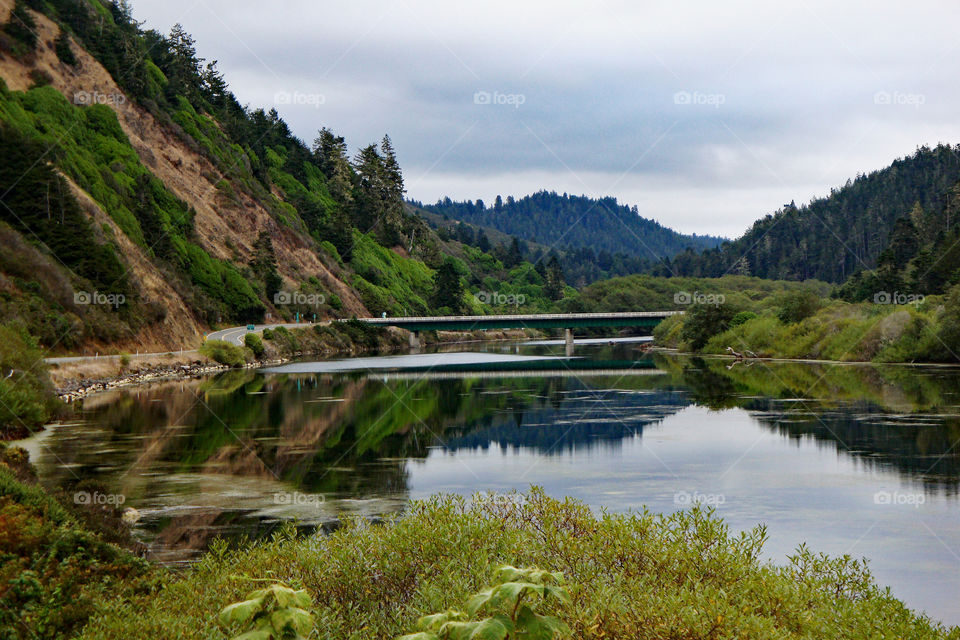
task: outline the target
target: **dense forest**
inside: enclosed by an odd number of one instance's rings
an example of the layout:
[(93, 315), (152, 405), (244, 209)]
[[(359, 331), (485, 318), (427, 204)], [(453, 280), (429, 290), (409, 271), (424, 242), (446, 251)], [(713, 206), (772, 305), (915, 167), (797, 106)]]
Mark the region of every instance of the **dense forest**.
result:
[(653, 270), (658, 274), (715, 277), (730, 272), (764, 278), (802, 280), (811, 278), (840, 284), (859, 271), (875, 268), (899, 219), (911, 215), (923, 229), (922, 233), (929, 243), (942, 234), (951, 234), (959, 216), (954, 207), (947, 209), (948, 197), (960, 178), (960, 147), (939, 145), (933, 148), (921, 147), (912, 155), (895, 161), (887, 168), (859, 176), (829, 194), (802, 206), (791, 204), (759, 220), (741, 237), (718, 248), (698, 253), (690, 251), (664, 261)]
[(700, 250), (718, 246), (723, 239), (709, 236), (683, 235), (639, 215), (636, 207), (619, 204), (613, 196), (600, 199), (543, 191), (517, 199), (509, 195), (505, 200), (498, 196), (492, 206), (487, 206), (482, 200), (458, 202), (445, 198), (432, 205), (417, 204), (430, 211), (445, 215), (452, 219), (493, 228), (522, 239), (557, 248), (591, 248), (606, 261), (616, 254), (653, 260), (674, 255), (688, 249)]

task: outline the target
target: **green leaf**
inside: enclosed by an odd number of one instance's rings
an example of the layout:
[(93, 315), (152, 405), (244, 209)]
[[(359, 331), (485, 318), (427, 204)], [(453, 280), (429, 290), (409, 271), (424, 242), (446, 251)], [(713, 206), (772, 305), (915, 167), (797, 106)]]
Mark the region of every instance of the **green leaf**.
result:
[(570, 597), (568, 592), (564, 587), (560, 587), (549, 585), (545, 585), (544, 590), (544, 598), (551, 597), (555, 598), (563, 603), (570, 603)]
[(496, 572), (495, 577), (496, 581), (502, 583), (515, 581), (519, 578), (526, 577), (524, 570), (508, 565), (506, 565), (499, 568)]
[(551, 640), (559, 635), (567, 635), (571, 632), (566, 625), (555, 617), (540, 615), (524, 604), (519, 610), (517, 616), (517, 629), (522, 631), (523, 637), (532, 640)]
[(271, 614), (270, 621), (273, 627), (278, 633), (289, 629), (294, 631), (299, 634), (304, 634), (309, 632), (313, 625), (313, 617), (305, 610), (293, 607), (289, 607), (282, 609), (278, 609)]
[(223, 625), (237, 624), (244, 624), (254, 616), (261, 608), (263, 604), (263, 597), (252, 599), (232, 604), (224, 608), (220, 613), (220, 620)]
[(296, 599), (294, 590), (279, 584), (273, 584), (270, 588), (274, 595), (280, 607), (287, 607), (295, 604)]
[(544, 589), (543, 585), (539, 585), (527, 582), (509, 582), (495, 587), (494, 592), (489, 601), (492, 606), (499, 606), (505, 603), (511, 606), (516, 606), (516, 604), (524, 594), (530, 592), (542, 595)]
[(308, 591), (303, 589), (294, 592), (294, 605), (303, 609), (309, 609), (312, 605), (312, 599)]
[(471, 617), (472, 616), (489, 601), (495, 588), (488, 588), (476, 594), (468, 601), (467, 607), (467, 611)]
[(405, 636), (401, 636), (396, 640), (439, 640), (439, 637), (435, 633), (429, 632), (418, 632), (418, 633), (403, 635)]
[(500, 619), (493, 617), (479, 622), (469, 637), (469, 640), (502, 640), (507, 637), (509, 630)]
[(418, 621), (418, 629), (437, 632), (443, 625), (452, 620), (464, 620), (468, 617), (464, 613), (456, 610), (451, 609), (444, 612), (421, 617)]

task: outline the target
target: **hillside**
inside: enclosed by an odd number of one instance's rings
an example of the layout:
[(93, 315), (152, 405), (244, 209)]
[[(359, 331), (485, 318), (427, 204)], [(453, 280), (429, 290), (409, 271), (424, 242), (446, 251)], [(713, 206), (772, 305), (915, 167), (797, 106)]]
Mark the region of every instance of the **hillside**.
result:
[(906, 216), (918, 205), (925, 232), (931, 242), (940, 235), (950, 233), (960, 218), (954, 210), (960, 203), (948, 204), (960, 177), (960, 146), (939, 145), (935, 148), (921, 147), (912, 155), (896, 160), (887, 168), (863, 175), (832, 191), (828, 197), (815, 199), (803, 206), (789, 205), (757, 221), (744, 235), (720, 248), (697, 254), (690, 252), (676, 257), (654, 269), (657, 274), (714, 277), (730, 272), (766, 278), (800, 280), (812, 278), (840, 284), (857, 272), (874, 268), (888, 242), (898, 220)]
[[(310, 146), (294, 136), (276, 111), (241, 106), (215, 66), (196, 56), (193, 39), (177, 25), (167, 34), (142, 30), (126, 3), (97, 0), (0, 0), (0, 316), (0, 323), (12, 323), (29, 332), (45, 351), (168, 349), (197, 343), (211, 327), (297, 316), (325, 318), (393, 314), (422, 314), (448, 307), (488, 311), (472, 303), (468, 288), (523, 286), (530, 302), (541, 301), (547, 273), (511, 260), (507, 265), (488, 253), (436, 235), (421, 219), (405, 210), (403, 174), (389, 136), (349, 157), (345, 140), (324, 126)], [(445, 299), (436, 298), (435, 273), (443, 267), (456, 276)], [(554, 277), (554, 297), (563, 285)]]
[(718, 246), (723, 239), (709, 236), (684, 235), (639, 215), (636, 208), (620, 204), (612, 197), (597, 199), (545, 191), (541, 191), (518, 199), (509, 196), (503, 201), (499, 196), (490, 208), (481, 200), (456, 202), (446, 198), (433, 205), (422, 206), (426, 210), (468, 223), (490, 227), (519, 238), (559, 249), (590, 248), (599, 255), (612, 256), (617, 254), (654, 261), (675, 255), (689, 248), (699, 250)]

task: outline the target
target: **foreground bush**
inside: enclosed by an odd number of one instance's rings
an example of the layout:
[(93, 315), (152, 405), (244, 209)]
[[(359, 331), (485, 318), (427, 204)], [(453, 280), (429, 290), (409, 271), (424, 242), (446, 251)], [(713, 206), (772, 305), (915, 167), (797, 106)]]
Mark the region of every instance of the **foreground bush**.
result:
[(262, 544), (234, 552), (218, 545), (188, 574), (153, 597), (136, 600), (111, 599), (103, 601), (104, 613), (85, 628), (86, 638), (172, 637), (183, 638), (224, 638), (226, 632), (218, 623), (217, 612), (270, 580), (314, 594), (312, 613), (319, 638), (353, 639), (392, 638), (414, 630), (420, 617), (459, 606), (487, 584), (495, 569), (503, 565), (546, 567), (564, 573), (571, 598), (544, 601), (538, 612), (569, 624), (573, 638), (683, 639), (688, 638), (960, 638), (960, 630), (946, 630), (907, 609), (887, 591), (877, 588), (864, 564), (846, 557), (831, 559), (801, 548), (782, 568), (759, 560), (766, 533), (762, 528), (735, 535), (716, 517), (700, 508), (662, 517), (648, 512), (595, 516), (587, 506), (572, 500), (556, 501), (534, 489), (529, 495), (500, 500), (468, 500), (453, 496), (412, 503), (405, 515), (376, 526), (350, 520), (333, 535), (296, 539), (291, 530)]

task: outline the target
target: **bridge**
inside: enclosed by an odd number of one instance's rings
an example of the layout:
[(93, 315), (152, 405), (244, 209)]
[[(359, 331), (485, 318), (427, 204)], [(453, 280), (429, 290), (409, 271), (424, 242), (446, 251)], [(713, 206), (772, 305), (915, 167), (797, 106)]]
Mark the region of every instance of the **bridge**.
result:
[(577, 328), (616, 327), (635, 327), (652, 329), (664, 319), (673, 315), (682, 314), (682, 311), (647, 311), (643, 312), (620, 312), (598, 313), (496, 315), (476, 316), (391, 317), (381, 318), (364, 318), (359, 320), (372, 325), (397, 327), (410, 331), (410, 346), (417, 349), (420, 345), (419, 332), (424, 331), (439, 330), (460, 331), (521, 328), (544, 329), (564, 329), (567, 351), (571, 353), (574, 341), (573, 330)]

